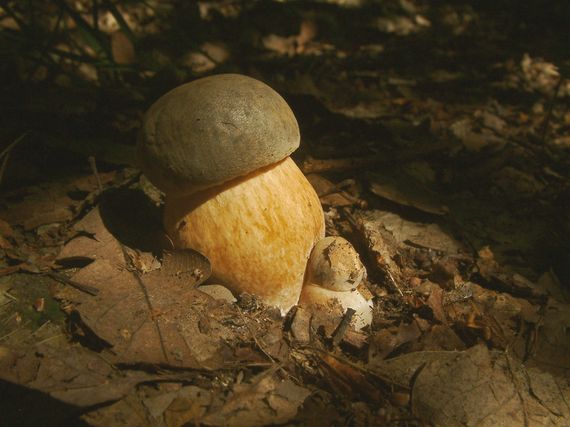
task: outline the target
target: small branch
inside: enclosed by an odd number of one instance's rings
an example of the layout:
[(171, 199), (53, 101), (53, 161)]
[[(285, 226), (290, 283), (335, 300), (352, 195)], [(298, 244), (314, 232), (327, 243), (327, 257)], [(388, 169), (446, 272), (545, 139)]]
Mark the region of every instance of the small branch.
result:
[(385, 164), (389, 165), (400, 164), (418, 159), (423, 159), (427, 156), (450, 147), (449, 143), (445, 142), (434, 144), (400, 153), (396, 153), (389, 151), (385, 151), (380, 154), (375, 154), (364, 157), (350, 157), (334, 159), (317, 159), (309, 156), (301, 163), (301, 169), (304, 174), (328, 172), (340, 172), (364, 168), (379, 164)]
[(333, 338), (332, 341), (334, 346), (338, 345), (344, 336), (346, 331), (348, 328), (353, 317), (356, 312), (353, 308), (348, 308), (345, 313), (339, 325), (333, 334)]
[(542, 128), (541, 133), (541, 142), (543, 146), (546, 139), (548, 127), (550, 121), (552, 116), (552, 112), (558, 96), (559, 91), (564, 80), (562, 73), (559, 78), (558, 82), (555, 88), (552, 98), (549, 103), (547, 111)]
[(26, 131), (4, 149), (0, 152), (0, 158), (1, 158), (6, 155), (18, 144), (26, 137), (32, 132), (30, 131)]
[(383, 158), (379, 156), (370, 156), (368, 157), (352, 157), (337, 159), (316, 159), (312, 157), (308, 157), (302, 164), (301, 168), (304, 174), (328, 172), (340, 172), (355, 169), (364, 168), (376, 164)]
[(95, 158), (94, 156), (88, 156), (88, 161), (92, 170), (93, 173), (96, 178), (98, 186), (99, 192), (103, 194), (103, 187), (98, 171)]
[(52, 272), (51, 271), (44, 273), (49, 277), (61, 283), (72, 287), (78, 290), (89, 294), (96, 297), (99, 293), (99, 289), (86, 285), (79, 283), (68, 278), (58, 273)]

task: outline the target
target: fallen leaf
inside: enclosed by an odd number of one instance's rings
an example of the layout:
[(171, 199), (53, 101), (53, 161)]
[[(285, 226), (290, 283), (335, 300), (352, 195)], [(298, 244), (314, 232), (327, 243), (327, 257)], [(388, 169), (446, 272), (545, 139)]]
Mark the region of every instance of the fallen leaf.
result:
[[(73, 218), (76, 208), (80, 205), (82, 200), (77, 200), (71, 196), (76, 192), (91, 192), (97, 190), (98, 184), (95, 176), (72, 179), (30, 187), (4, 195), (3, 202), (0, 206), (0, 216), (11, 225), (21, 225), (27, 230), (31, 230), (45, 224), (61, 223)], [(115, 173), (105, 173), (98, 176), (103, 185), (110, 183), (115, 177)]]
[(436, 250), (448, 254), (456, 254), (463, 251), (463, 246), (456, 240), (442, 229), (438, 224), (432, 223), (423, 223), (408, 221), (396, 214), (391, 212), (376, 210), (360, 211), (356, 216), (359, 220), (365, 224), (367, 229), (378, 229), (382, 228), (388, 230), (394, 237), (398, 243)]
[(369, 380), (363, 371), (340, 359), (326, 353), (320, 353), (319, 357), (322, 362), (323, 377), (331, 384), (331, 387), (340, 393), (347, 394), (353, 398), (358, 398), (379, 403), (382, 399), (382, 394), (378, 388), (373, 384)]
[(384, 359), (401, 346), (408, 343), (413, 342), (419, 339), (421, 335), (421, 333), (416, 322), (413, 322), (408, 324), (402, 323), (397, 328), (385, 329), (378, 331), (372, 335), (369, 353), (369, 362), (375, 358)]
[(443, 204), (438, 199), (437, 193), (429, 188), (423, 183), (406, 172), (401, 172), (381, 173), (375, 172), (369, 174), (370, 187), (370, 191), (378, 196), (398, 204), (415, 208), (426, 213), (437, 215), (446, 215), (450, 210)]
[(200, 420), (205, 424), (215, 426), (253, 426), (272, 425), (285, 423), (295, 416), (299, 408), (310, 393), (308, 389), (298, 386), (291, 379), (282, 380), (273, 369), (262, 373), (255, 377), (248, 383), (236, 384), (233, 388), (232, 392), (220, 408), (211, 407), (207, 415)]
[(117, 64), (122, 65), (129, 65), (134, 63), (136, 58), (135, 50), (134, 45), (130, 39), (123, 31), (119, 30), (112, 33), (110, 37), (111, 43), (111, 50), (113, 59)]
[(47, 393), (52, 397), (66, 403), (82, 407), (87, 407), (118, 399), (128, 394), (134, 385), (140, 382), (156, 379), (157, 375), (141, 371), (131, 370), (119, 371), (99, 355), (77, 344), (64, 346), (58, 345), (53, 340), (49, 342), (36, 344), (33, 348), (14, 349), (5, 354), (0, 356), (0, 377), (4, 380)]
[[(478, 345), (468, 350), (457, 352), (441, 351), (412, 353), (385, 361), (377, 361), (369, 366), (372, 371), (399, 384), (412, 384), (412, 398), (411, 405), (414, 415), (435, 425), (450, 426), (473, 425), (487, 426), (508, 425), (549, 426), (564, 425), (564, 421), (570, 417), (570, 407), (568, 403), (570, 396), (570, 388), (564, 379), (533, 369), (528, 369), (507, 353), (488, 350), (485, 345)], [(542, 401), (540, 393), (545, 393)], [(535, 394), (534, 383), (537, 389)]]

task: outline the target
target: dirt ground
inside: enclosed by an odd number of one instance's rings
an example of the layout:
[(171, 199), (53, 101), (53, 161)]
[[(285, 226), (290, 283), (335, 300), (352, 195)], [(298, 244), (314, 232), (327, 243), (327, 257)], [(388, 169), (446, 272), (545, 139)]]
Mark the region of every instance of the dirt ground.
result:
[[(570, 424), (570, 70), (567, 2), (371, 0), (287, 1), (81, 1), (0, 1), (0, 425), (184, 426), (340, 425), (457, 426), (564, 426)], [(335, 304), (320, 307), (296, 306), (285, 316), (253, 295), (212, 292), (210, 260), (194, 251), (165, 251), (162, 212), (164, 197), (136, 168), (134, 149), (144, 112), (158, 97), (182, 83), (220, 72), (245, 74), (265, 82), (287, 99), (301, 127), (301, 147), (292, 156), (320, 197), (328, 235), (345, 237), (356, 248), (368, 274), (358, 289), (373, 305), (373, 323), (358, 331), (350, 325), (350, 314)]]

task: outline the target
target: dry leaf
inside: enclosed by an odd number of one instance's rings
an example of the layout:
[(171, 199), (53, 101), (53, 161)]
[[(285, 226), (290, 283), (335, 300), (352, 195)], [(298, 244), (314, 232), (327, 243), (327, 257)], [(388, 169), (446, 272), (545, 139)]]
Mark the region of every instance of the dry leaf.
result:
[(341, 393), (346, 394), (366, 400), (376, 402), (382, 401), (382, 395), (379, 389), (373, 384), (369, 380), (363, 372), (350, 364), (345, 362), (326, 353), (320, 353), (319, 357), (323, 363), (323, 375), (333, 388)]
[(143, 372), (126, 370), (119, 372), (99, 355), (77, 344), (64, 346), (58, 345), (52, 340), (43, 344), (38, 344), (31, 349), (13, 350), (4, 355), (0, 356), (0, 377), (4, 380), (19, 384), (23, 386), (42, 391), (63, 402), (82, 407), (93, 406), (101, 403), (119, 399), (128, 393), (134, 385), (140, 382), (154, 379), (156, 375)]
[(220, 408), (210, 408), (209, 413), (200, 420), (205, 424), (215, 426), (259, 426), (280, 424), (285, 423), (294, 417), (305, 399), (310, 394), (309, 390), (299, 386), (289, 379), (283, 380), (273, 371), (264, 372), (253, 378), (250, 383), (236, 384), (233, 388), (232, 392)]
[(378, 196), (382, 197), (398, 204), (415, 208), (426, 213), (437, 215), (446, 215), (450, 210), (440, 202), (436, 192), (431, 190), (424, 184), (406, 172), (376, 173), (370, 175), (370, 191)]
[(117, 64), (122, 65), (129, 65), (134, 63), (136, 58), (135, 49), (133, 44), (129, 37), (122, 31), (119, 30), (112, 33), (111, 36), (111, 50), (113, 59)]
[(570, 388), (565, 380), (537, 370), (527, 369), (507, 353), (490, 351), (482, 344), (465, 351), (459, 352), (448, 352), (442, 351), (413, 353), (385, 361), (377, 361), (369, 367), (378, 375), (389, 378), (400, 384), (412, 384), (412, 400), (411, 405), (414, 415), (435, 425), (448, 426), (463, 426), (467, 425), (490, 426), (505, 425), (552, 426), (564, 425), (565, 420), (570, 416)]
[(394, 213), (385, 211), (374, 210), (360, 212), (356, 215), (360, 223), (362, 223), (366, 230), (375, 230), (384, 229), (389, 231), (394, 237), (399, 244), (406, 244), (418, 247), (433, 249), (448, 254), (456, 254), (463, 251), (463, 246), (446, 232), (441, 229), (439, 225), (431, 223), (418, 223), (406, 220)]

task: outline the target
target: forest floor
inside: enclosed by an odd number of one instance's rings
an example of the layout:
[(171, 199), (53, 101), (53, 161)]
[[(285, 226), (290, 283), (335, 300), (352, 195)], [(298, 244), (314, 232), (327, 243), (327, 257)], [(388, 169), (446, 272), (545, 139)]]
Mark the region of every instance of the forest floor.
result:
[[(240, 2), (210, 0), (193, 2), (41, 2), (31, 11), (20, 2), (0, 2), (0, 86), (0, 425), (240, 426), (253, 425), (439, 425), (567, 426), (570, 415), (570, 92), (567, 22), (568, 6), (550, 1), (548, 9), (540, 2), (422, 2), (418, 1)], [(209, 295), (194, 272), (210, 270), (208, 261), (193, 254), (153, 255), (148, 242), (162, 232), (161, 217), (162, 196), (134, 166), (134, 148), (143, 113), (163, 92), (200, 76), (226, 72), (246, 74), (266, 82), (286, 98), (301, 125), (301, 148), (292, 156), (320, 196), (328, 234), (346, 237), (357, 249), (368, 273), (361, 289), (374, 304), (372, 325), (360, 331), (344, 327), (342, 310), (313, 313), (297, 306), (285, 318), (250, 295), (218, 299)]]

